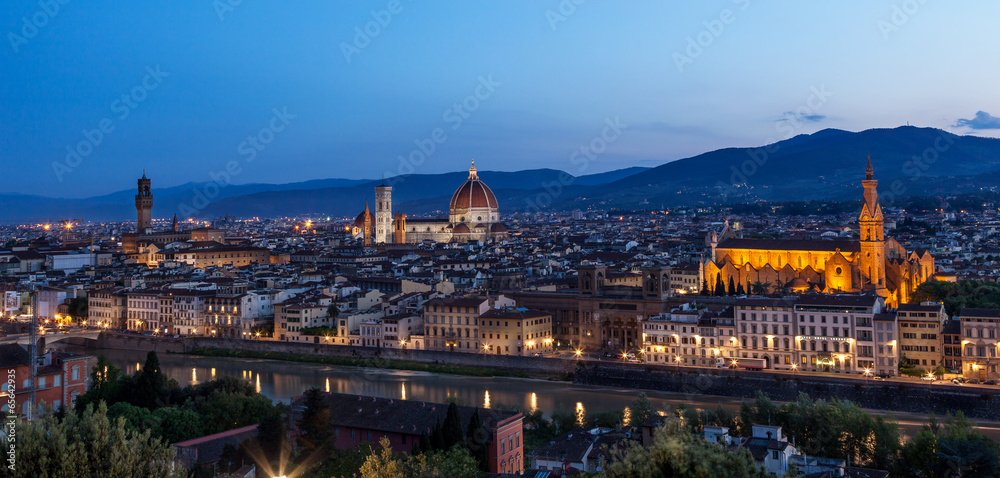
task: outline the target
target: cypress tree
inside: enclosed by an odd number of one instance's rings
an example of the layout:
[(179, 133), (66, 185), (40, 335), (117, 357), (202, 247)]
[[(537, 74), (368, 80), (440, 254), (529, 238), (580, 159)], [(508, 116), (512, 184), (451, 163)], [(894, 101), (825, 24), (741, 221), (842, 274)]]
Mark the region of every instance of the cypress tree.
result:
[(741, 296), (746, 294), (742, 282), (737, 286), (736, 293), (736, 295), (740, 295)]
[(443, 431), (441, 425), (440, 420), (438, 419), (433, 430), (431, 434), (430, 439), (431, 450), (435, 451), (445, 449), (445, 443)]
[(703, 279), (703, 282), (701, 291), (701, 295), (710, 295), (707, 279)]
[(721, 274), (717, 274), (714, 295), (717, 296), (722, 296), (726, 295), (725, 285), (721, 277)]
[(134, 404), (152, 410), (158, 407), (160, 403), (160, 397), (164, 393), (166, 385), (166, 376), (161, 372), (157, 354), (153, 351), (148, 352), (146, 360), (142, 370), (136, 379), (136, 386), (133, 392), (135, 396)]
[(465, 443), (465, 438), (458, 407), (453, 401), (449, 406), (442, 430), (444, 442), (444, 448), (449, 449), (456, 445)]
[(488, 435), (482, 423), (478, 407), (473, 414), (469, 422), (466, 433), (466, 446), (471, 456), (477, 460), (480, 470), (485, 472), (489, 471), (488, 464)]
[(730, 275), (728, 286), (728, 295), (732, 295), (736, 294), (736, 290), (734, 278)]
[(432, 451), (432, 445), (430, 439), (426, 433), (422, 433), (419, 441), (417, 446), (418, 450), (418, 453), (423, 453), (427, 452)]

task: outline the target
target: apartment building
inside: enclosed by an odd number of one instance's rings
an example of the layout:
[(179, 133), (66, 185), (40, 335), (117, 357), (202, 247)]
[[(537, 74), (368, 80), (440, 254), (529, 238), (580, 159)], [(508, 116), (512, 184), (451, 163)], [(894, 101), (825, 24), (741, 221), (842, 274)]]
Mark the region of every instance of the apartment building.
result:
[(424, 327), (427, 349), (438, 350), (474, 352), (481, 348), (480, 316), (494, 306), (499, 307), (512, 307), (516, 304), (502, 295), (493, 300), (488, 297), (465, 298), (461, 297), (444, 297), (431, 299), (424, 304)]
[(280, 304), (275, 305), (275, 327), (274, 336), (279, 341), (302, 342), (310, 342), (319, 343), (319, 336), (307, 336), (301, 334), (302, 329), (316, 327), (334, 327), (334, 320), (329, 313), (329, 309), (332, 302), (332, 297), (324, 296), (310, 296), (312, 297), (295, 298)]
[(659, 316), (651, 317), (643, 321), (643, 358), (646, 362), (680, 365), (708, 366), (712, 367), (725, 365), (726, 361), (737, 357), (739, 346), (731, 308), (720, 313), (688, 307), (684, 307)]
[(943, 338), (942, 331), (944, 322), (947, 318), (943, 304), (932, 302), (923, 302), (919, 304), (901, 304), (896, 311), (899, 334), (899, 351), (901, 359), (907, 360), (915, 367), (928, 370), (932, 370), (943, 365)]
[[(858, 365), (858, 351), (856, 345), (856, 333), (860, 322), (867, 331), (874, 321), (875, 315), (882, 313), (884, 305), (883, 298), (869, 295), (804, 295), (795, 300), (795, 318), (798, 335), (795, 339), (798, 343), (798, 365), (800, 370), (852, 373), (863, 372), (864, 368)], [(867, 362), (872, 357), (861, 357)]]
[(961, 321), (951, 319), (945, 321), (942, 328), (942, 343), (944, 368), (954, 373), (960, 373), (963, 369), (961, 337), (962, 334)]
[(797, 331), (795, 324), (795, 303), (790, 299), (748, 298), (737, 301), (734, 307), (734, 316), (739, 344), (739, 358), (749, 358), (763, 360), (765, 369), (791, 370), (793, 364), (797, 364), (796, 349), (797, 335), (801, 336), (810, 330)]
[(994, 309), (970, 308), (962, 308), (959, 314), (961, 325), (961, 344), (963, 348), (962, 364), (964, 377), (980, 380), (996, 379), (1000, 377), (997, 370), (998, 327), (1000, 329), (1000, 310)]
[(552, 318), (550, 314), (539, 310), (534, 310), (523, 308), (504, 307), (489, 309), (479, 316), (479, 327), (483, 353), (502, 355), (513, 355), (528, 356), (539, 353), (549, 352), (553, 349), (552, 326)]
[(93, 290), (88, 293), (88, 313), (86, 319), (89, 325), (94, 326), (103, 323), (108, 323), (110, 328), (120, 328), (126, 324), (127, 300), (124, 292), (126, 288), (117, 286), (98, 289)]
[(127, 305), (126, 316), (126, 326), (127, 330), (138, 332), (154, 331), (159, 332), (160, 326), (159, 298), (161, 291), (153, 289), (140, 289), (126, 292)]

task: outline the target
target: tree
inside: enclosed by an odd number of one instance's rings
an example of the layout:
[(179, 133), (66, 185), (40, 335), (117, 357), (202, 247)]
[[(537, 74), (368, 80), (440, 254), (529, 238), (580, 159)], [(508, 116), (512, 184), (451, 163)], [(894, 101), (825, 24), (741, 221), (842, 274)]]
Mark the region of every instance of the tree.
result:
[(701, 291), (701, 295), (711, 295), (709, 289), (707, 279), (703, 279), (702, 287)]
[(303, 435), (300, 439), (306, 447), (315, 449), (322, 446), (328, 439), (330, 435), (329, 429), (330, 417), (330, 411), (324, 399), (322, 390), (314, 387), (306, 391), (304, 402), (305, 408), (302, 413), (299, 422), (299, 428), (303, 431)]
[(715, 288), (714, 293), (715, 296), (722, 296), (726, 295), (725, 286), (720, 273), (717, 273)]
[(750, 287), (752, 295), (766, 295), (768, 292), (768, 286), (766, 283), (759, 281), (753, 282)]
[(480, 470), (484, 471), (488, 471), (488, 450), (489, 434), (483, 425), (478, 407), (477, 407), (471, 416), (466, 432), (466, 441), (465, 446), (469, 453), (477, 462)]
[(134, 399), (133, 401), (136, 405), (152, 410), (163, 404), (161, 398), (165, 391), (167, 381), (167, 377), (162, 373), (156, 352), (148, 352), (145, 364), (135, 380), (135, 386), (133, 390)]
[(454, 447), (446, 451), (438, 450), (414, 456), (405, 454), (398, 454), (394, 452), (388, 439), (384, 437), (379, 441), (379, 449), (367, 457), (360, 469), (360, 478), (474, 478), (481, 475), (476, 461), (464, 447)]
[(735, 294), (741, 296), (746, 295), (745, 289), (744, 288), (742, 282), (738, 284)]
[(327, 317), (333, 319), (333, 318), (337, 318), (339, 315), (339, 309), (337, 303), (338, 302), (332, 302), (328, 308), (327, 311)]
[(654, 406), (645, 393), (646, 392), (640, 392), (635, 401), (629, 407), (631, 416), (630, 425), (635, 426), (642, 426), (647, 420), (659, 416)]
[(282, 419), (280, 415), (276, 413), (264, 419), (260, 424), (258, 428), (258, 443), (261, 449), (265, 461), (271, 462), (279, 460), (285, 451), (286, 447), (286, 430)]
[(736, 294), (736, 289), (734, 277), (730, 276), (729, 279), (728, 285), (728, 289), (727, 290), (729, 295), (733, 295)]
[(164, 441), (168, 443), (174, 443), (200, 437), (206, 435), (203, 430), (202, 419), (197, 413), (191, 410), (183, 410), (173, 407), (162, 407), (153, 412), (154, 419), (156, 419), (158, 424), (157, 433), (162, 436)]
[(439, 419), (435, 422), (435, 426), (431, 433), (430, 438), (431, 450), (441, 450), (445, 448), (445, 439), (441, 424)]
[(460, 444), (464, 445), (465, 441), (465, 437), (459, 412), (458, 407), (453, 401), (449, 405), (444, 423), (442, 432), (444, 441), (444, 448), (447, 449)]
[(89, 405), (95, 405), (101, 401), (112, 404), (121, 400), (124, 388), (122, 381), (123, 377), (122, 371), (114, 365), (102, 354), (98, 359), (91, 372), (91, 385), (88, 391), (76, 400), (75, 405), (77, 411), (81, 412)]
[(668, 419), (664, 426), (654, 430), (653, 443), (647, 448), (634, 441), (627, 441), (612, 448), (604, 464), (605, 476), (609, 478), (711, 477), (744, 478), (763, 478), (772, 476), (760, 467), (746, 449), (732, 450), (710, 443), (689, 433), (680, 424), (676, 419)]
[(174, 450), (157, 438), (152, 438), (150, 431), (139, 432), (127, 429), (124, 418), (119, 418), (112, 422), (108, 417), (106, 404), (100, 403), (96, 406), (88, 406), (80, 413), (68, 413), (64, 419), (60, 419), (49, 413), (37, 422), (24, 423), (18, 430), (16, 467), (13, 473), (13, 477), (109, 477), (118, 478), (135, 477), (139, 478), (184, 477), (186, 473), (183, 468), (174, 466)]
[(919, 477), (959, 476), (966, 477), (984, 477), (995, 476), (995, 471), (1000, 465), (1000, 444), (983, 435), (960, 413), (946, 417), (945, 424), (940, 427), (933, 416), (921, 432), (901, 449), (898, 475), (908, 474)]

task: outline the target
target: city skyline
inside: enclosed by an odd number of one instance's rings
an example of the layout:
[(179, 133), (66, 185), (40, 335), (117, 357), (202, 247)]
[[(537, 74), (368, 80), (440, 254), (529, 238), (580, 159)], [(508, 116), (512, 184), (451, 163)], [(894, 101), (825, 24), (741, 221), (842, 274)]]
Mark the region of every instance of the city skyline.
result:
[(831, 127), (851, 131), (908, 124), (941, 128), (952, 133), (996, 136), (1000, 123), (990, 97), (988, 46), (964, 40), (972, 32), (988, 28), (990, 3), (945, 7), (919, 1), (842, 5), (833, 11), (821, 5), (766, 4), (740, 0), (682, 7), (637, 3), (614, 5), (567, 2), (474, 4), (458, 9), (401, 2), (373, 2), (360, 5), (308, 5), (297, 8), (227, 2), (131, 7), (59, 5), (53, 13), (33, 4), (6, 7), (8, 41), (0, 62), (11, 75), (4, 83), (4, 127), (17, 133), (2, 145), (8, 173), (21, 179), (0, 192), (81, 198), (115, 191), (144, 166), (164, 187), (209, 180), (232, 159), (244, 163), (233, 184), (294, 182), (317, 178), (375, 178), (383, 174), (457, 172), (472, 158), (508, 171), (540, 167), (572, 169), (570, 154), (600, 135), (607, 121), (618, 122), (625, 132), (591, 166), (592, 174), (632, 166), (652, 166), (729, 146), (755, 146)]

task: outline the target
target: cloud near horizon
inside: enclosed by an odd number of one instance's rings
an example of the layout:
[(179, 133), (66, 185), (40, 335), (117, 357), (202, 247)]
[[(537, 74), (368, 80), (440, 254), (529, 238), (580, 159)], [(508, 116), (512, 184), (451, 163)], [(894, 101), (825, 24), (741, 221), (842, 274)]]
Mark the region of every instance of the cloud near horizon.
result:
[(1000, 129), (1000, 117), (996, 117), (984, 111), (981, 110), (976, 113), (975, 118), (971, 119), (965, 119), (961, 118), (956, 121), (955, 127), (968, 127), (972, 129)]
[(819, 122), (827, 118), (827, 115), (807, 114), (801, 111), (787, 111), (779, 116), (778, 121), (791, 121), (801, 123), (814, 123)]

